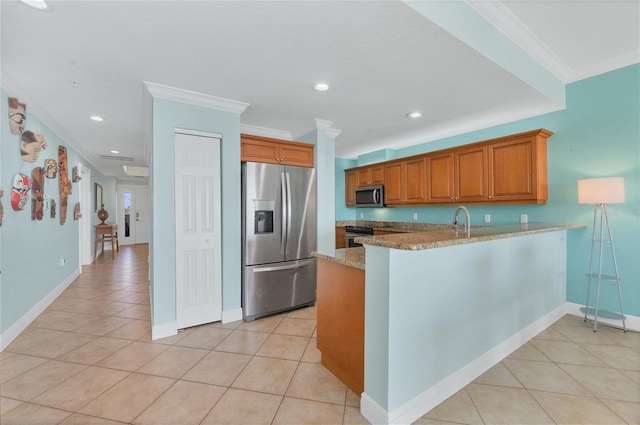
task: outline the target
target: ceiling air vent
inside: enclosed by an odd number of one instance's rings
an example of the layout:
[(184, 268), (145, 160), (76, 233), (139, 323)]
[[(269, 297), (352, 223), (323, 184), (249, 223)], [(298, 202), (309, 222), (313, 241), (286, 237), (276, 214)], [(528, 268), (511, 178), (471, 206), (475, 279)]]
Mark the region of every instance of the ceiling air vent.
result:
[(99, 158), (105, 160), (121, 161), (126, 162), (132, 162), (134, 161), (133, 157), (118, 156), (110, 155), (99, 155)]

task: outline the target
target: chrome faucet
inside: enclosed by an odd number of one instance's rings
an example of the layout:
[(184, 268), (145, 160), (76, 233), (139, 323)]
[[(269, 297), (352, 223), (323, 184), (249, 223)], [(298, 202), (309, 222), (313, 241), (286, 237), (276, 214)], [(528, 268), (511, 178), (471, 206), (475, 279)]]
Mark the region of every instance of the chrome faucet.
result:
[(470, 236), (470, 214), (467, 208), (463, 206), (459, 206), (456, 210), (454, 216), (454, 218), (452, 224), (455, 226), (459, 225), (458, 224), (458, 215), (461, 210), (463, 210), (465, 214), (465, 223), (468, 239)]

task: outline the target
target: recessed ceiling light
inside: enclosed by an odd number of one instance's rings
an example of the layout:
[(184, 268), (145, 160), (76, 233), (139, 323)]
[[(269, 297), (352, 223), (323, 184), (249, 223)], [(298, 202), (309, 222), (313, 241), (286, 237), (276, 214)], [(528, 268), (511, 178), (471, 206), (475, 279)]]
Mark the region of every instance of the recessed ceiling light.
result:
[(322, 83), (318, 83), (314, 86), (315, 90), (320, 91), (326, 91), (329, 89), (329, 85), (327, 83), (321, 82)]
[(411, 118), (418, 118), (422, 116), (422, 113), (417, 111), (414, 111), (407, 114), (407, 116)]
[(46, 0), (20, 0), (22, 3), (36, 9), (41, 10), (51, 10), (53, 6), (45, 1)]
[(101, 117), (96, 115), (92, 116), (91, 115), (90, 119), (97, 122), (102, 122), (105, 120)]
[(114, 154), (118, 154), (121, 153), (117, 150), (111, 150), (110, 152)]

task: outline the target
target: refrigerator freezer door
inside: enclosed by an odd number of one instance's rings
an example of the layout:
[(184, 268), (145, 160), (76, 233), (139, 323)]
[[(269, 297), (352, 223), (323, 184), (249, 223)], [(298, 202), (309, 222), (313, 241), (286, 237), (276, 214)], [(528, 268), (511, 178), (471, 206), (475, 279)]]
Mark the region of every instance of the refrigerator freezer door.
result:
[(284, 220), (282, 197), (286, 190), (282, 185), (282, 181), (285, 180), (284, 166), (279, 165), (247, 162), (243, 169), (243, 207), (244, 265), (249, 265), (281, 262), (284, 258), (284, 249), (285, 237), (283, 224)]
[(244, 267), (243, 274), (243, 315), (245, 320), (252, 320), (263, 316), (314, 303), (316, 296), (316, 258), (312, 258), (304, 260), (287, 262), (274, 264)]
[(285, 175), (287, 186), (287, 200), (285, 204), (288, 214), (286, 221), (287, 229), (286, 250), (285, 261), (312, 257), (310, 253), (316, 249), (316, 190), (315, 169), (302, 167), (285, 166)]

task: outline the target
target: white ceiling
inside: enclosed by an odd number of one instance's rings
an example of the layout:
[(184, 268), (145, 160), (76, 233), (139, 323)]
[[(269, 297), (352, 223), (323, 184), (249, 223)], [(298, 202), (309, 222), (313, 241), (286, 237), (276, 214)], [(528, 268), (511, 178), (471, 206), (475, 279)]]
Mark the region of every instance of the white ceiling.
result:
[[(398, 148), (557, 109), (559, 105), (401, 1), (254, 1), (53, 1), (53, 11), (42, 12), (11, 0), (2, 0), (0, 4), (2, 88), (28, 105), (27, 109), (105, 174), (128, 180), (121, 165), (145, 166), (142, 80), (251, 104), (240, 118), (244, 124), (289, 132), (294, 139), (316, 129), (315, 118), (334, 122), (332, 127), (343, 131), (336, 140), (336, 156), (350, 157), (384, 148)], [(466, 3), (564, 84), (640, 61), (640, 3), (636, 1), (475, 1)], [(99, 158), (114, 149), (135, 162), (106, 161)], [(325, 80), (332, 86), (328, 92), (313, 91), (314, 82)], [(412, 110), (422, 110), (423, 118), (412, 120), (405, 115)], [(94, 113), (106, 119), (98, 124), (88, 119)]]

